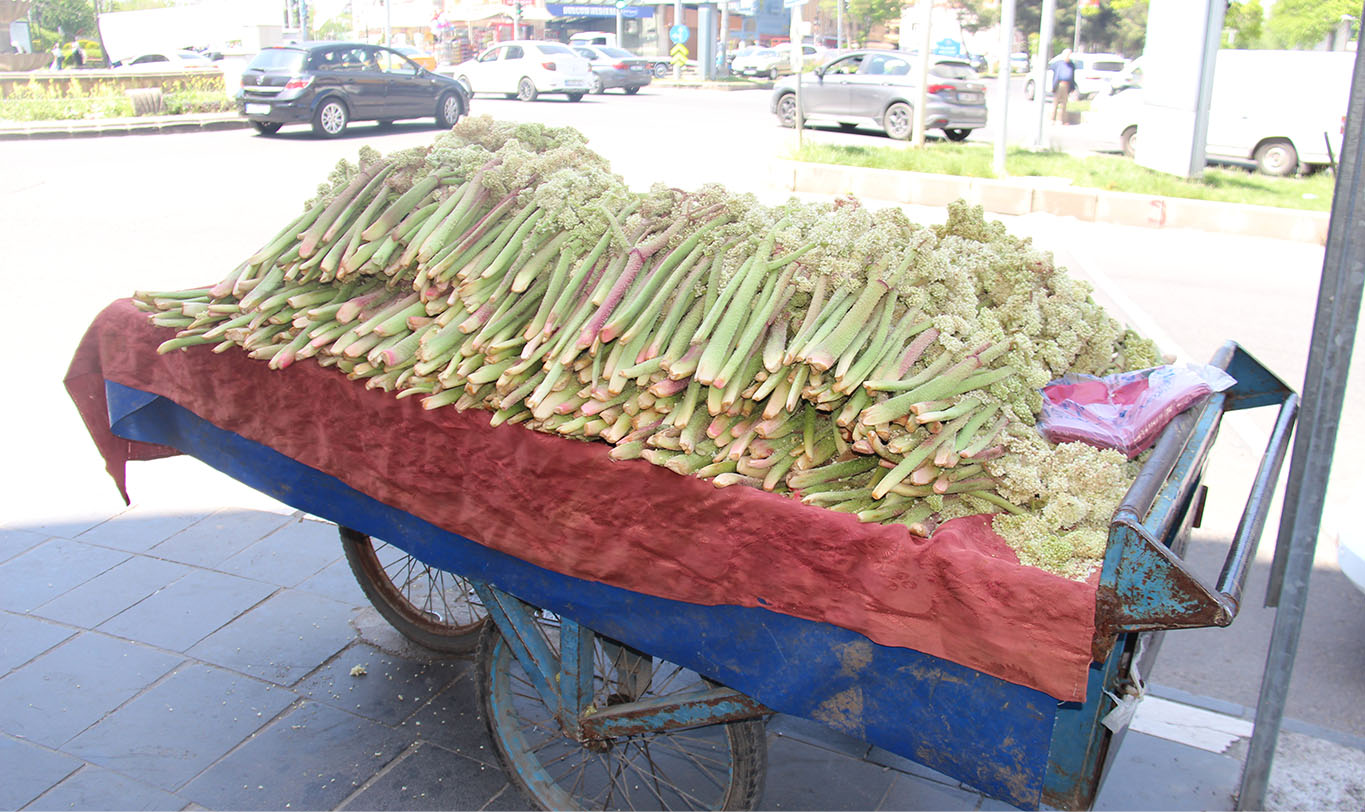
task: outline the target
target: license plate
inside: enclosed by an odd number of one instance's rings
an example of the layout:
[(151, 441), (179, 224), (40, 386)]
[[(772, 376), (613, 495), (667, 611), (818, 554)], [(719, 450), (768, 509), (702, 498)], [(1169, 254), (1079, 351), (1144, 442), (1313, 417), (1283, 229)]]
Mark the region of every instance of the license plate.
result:
[(583, 87), (585, 83), (581, 80), (570, 79), (565, 81), (565, 87)]
[(644, 67), (640, 65), (634, 65), (630, 67), (631, 72), (632, 71), (638, 72), (644, 70)]
[(958, 101), (964, 103), (979, 103), (983, 101), (984, 97), (982, 93), (971, 91), (959, 91), (957, 94)]
[(253, 103), (249, 103), (245, 105), (245, 113), (248, 115), (268, 115), (271, 111), (271, 105), (267, 104)]

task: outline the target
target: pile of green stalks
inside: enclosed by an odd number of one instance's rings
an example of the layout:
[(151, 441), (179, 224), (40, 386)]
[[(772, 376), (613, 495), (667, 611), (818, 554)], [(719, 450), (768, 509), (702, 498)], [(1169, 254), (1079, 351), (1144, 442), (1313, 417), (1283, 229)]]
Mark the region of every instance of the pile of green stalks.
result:
[(714, 184), (690, 193), (658, 186), (643, 194), (629, 191), (576, 132), (473, 118), (424, 147), (385, 157), (364, 149), (358, 165), (342, 164), (298, 217), (220, 282), (199, 290), (137, 293), (135, 299), (157, 325), (178, 330), (161, 352), (199, 345), (240, 349), (278, 369), (307, 358), (426, 407), (488, 410), (492, 422), (611, 444), (614, 460), (642, 458), (681, 474), (784, 493), (867, 522), (898, 523), (923, 536), (954, 515), (1035, 510), (1049, 497), (1032, 485), (1048, 447), (1032, 427), (1042, 383), (1070, 370), (1098, 374), (1153, 365), (1155, 348), (1120, 327), (1044, 255), (963, 204), (950, 207), (947, 225), (918, 226), (895, 209), (873, 212), (851, 200), (766, 207)]

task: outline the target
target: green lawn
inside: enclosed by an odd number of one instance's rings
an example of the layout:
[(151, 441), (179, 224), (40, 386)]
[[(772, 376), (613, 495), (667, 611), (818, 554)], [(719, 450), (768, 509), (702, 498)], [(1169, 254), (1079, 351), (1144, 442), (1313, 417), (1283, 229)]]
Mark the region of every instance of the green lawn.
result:
[[(1075, 186), (1152, 195), (1271, 206), (1317, 211), (1329, 211), (1335, 179), (1331, 172), (1319, 172), (1307, 177), (1275, 178), (1236, 168), (1208, 168), (1201, 180), (1188, 180), (1150, 170), (1125, 157), (1105, 155), (1078, 157), (1061, 152), (1012, 149), (1007, 154), (1006, 168), (1010, 176), (1066, 178)], [(991, 146), (934, 142), (921, 151), (904, 145), (872, 148), (806, 144), (792, 158), (812, 162), (985, 178), (993, 178), (993, 151)]]

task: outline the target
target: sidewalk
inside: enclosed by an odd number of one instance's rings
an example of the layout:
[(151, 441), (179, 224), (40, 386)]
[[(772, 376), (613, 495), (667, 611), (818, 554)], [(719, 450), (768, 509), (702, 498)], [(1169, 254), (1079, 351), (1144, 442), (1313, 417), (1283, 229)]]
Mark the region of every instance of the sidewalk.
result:
[(0, 140), (9, 140), (33, 138), (95, 137), (109, 135), (152, 134), (179, 132), (241, 129), (249, 127), (249, 123), (234, 111), (230, 112), (184, 115), (147, 116), (116, 118), (26, 122), (0, 121)]
[[(103, 521), (95, 517), (54, 527), (0, 525), (0, 807), (7, 809), (523, 809), (530, 803), (505, 777), (476, 704), (472, 660), (431, 654), (406, 642), (367, 605), (342, 556), (334, 527), (262, 498), (234, 508), (171, 511), (137, 505)], [(1197, 708), (1209, 702), (1157, 688), (1142, 704), (1110, 770), (1096, 809), (1231, 810), (1250, 727), (1243, 708)], [(941, 774), (808, 721), (780, 715), (769, 722), (765, 809), (1008, 809)], [(1365, 742), (1305, 735), (1286, 724), (1269, 799), (1270, 808), (1360, 809), (1365, 778)], [(183, 460), (134, 465), (134, 494), (142, 466), (199, 464)], [(197, 473), (219, 494), (218, 473)]]

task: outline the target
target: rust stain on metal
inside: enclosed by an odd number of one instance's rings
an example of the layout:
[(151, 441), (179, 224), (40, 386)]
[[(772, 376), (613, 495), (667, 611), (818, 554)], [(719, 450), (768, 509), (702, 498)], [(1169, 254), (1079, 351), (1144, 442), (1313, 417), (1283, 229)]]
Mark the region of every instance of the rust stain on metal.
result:
[(856, 677), (870, 664), (874, 655), (873, 643), (866, 640), (856, 640), (836, 647), (835, 652), (841, 663), (841, 675), (845, 676)]
[(860, 687), (855, 686), (828, 698), (811, 713), (812, 718), (838, 730), (865, 739), (864, 706), (864, 697)]

